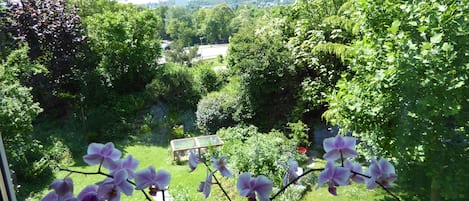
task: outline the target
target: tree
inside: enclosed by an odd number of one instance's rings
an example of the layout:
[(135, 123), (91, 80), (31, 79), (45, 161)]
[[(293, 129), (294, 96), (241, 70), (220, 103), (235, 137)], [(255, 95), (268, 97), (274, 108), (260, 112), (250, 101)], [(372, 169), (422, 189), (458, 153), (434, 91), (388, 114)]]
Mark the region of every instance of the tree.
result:
[(350, 78), (344, 77), (337, 84), (338, 88), (329, 99), (329, 109), (325, 114), (326, 119), (339, 125), (345, 130), (360, 133), (361, 147), (370, 154), (382, 153), (395, 159), (398, 163), (397, 168), (402, 176), (401, 187), (413, 193), (406, 199), (412, 199), (412, 195), (418, 195), (413, 199), (432, 200), (464, 200), (469, 198), (467, 181), (469, 176), (466, 172), (469, 136), (469, 112), (469, 62), (467, 45), (469, 45), (469, 22), (466, 17), (469, 10), (469, 1), (428, 1), (406, 2), (360, 1), (358, 7), (361, 14), (359, 17), (364, 20), (361, 40), (353, 45), (355, 56), (351, 64), (354, 76)]
[(241, 120), (255, 125), (264, 130), (269, 130), (275, 126), (287, 122), (288, 117), (296, 103), (295, 95), (297, 91), (299, 80), (297, 79), (292, 57), (286, 42), (287, 38), (279, 29), (283, 24), (284, 20), (278, 18), (272, 20), (272, 24), (267, 26), (254, 31), (238, 33), (230, 39), (229, 54), (227, 58), (229, 69), (235, 74), (240, 76), (240, 108), (238, 108)]
[(292, 12), (286, 16), (290, 23), (296, 25), (294, 31), (294, 36), (291, 37), (290, 42), (295, 60), (295, 64), (299, 72), (304, 79), (301, 84), (301, 89), (298, 95), (300, 100), (295, 109), (295, 115), (306, 119), (310, 118), (318, 113), (322, 113), (327, 107), (326, 98), (332, 91), (337, 82), (342, 76), (350, 71), (348, 63), (349, 53), (349, 45), (358, 37), (358, 29), (360, 22), (355, 16), (354, 6), (353, 1), (344, 2), (344, 1), (317, 0), (313, 1), (300, 1), (293, 6)]
[(157, 31), (162, 24), (162, 19), (151, 10), (145, 10), (140, 12), (131, 12), (121, 11), (117, 13), (113, 13), (107, 11), (101, 14), (97, 14), (87, 18), (85, 22), (87, 26), (87, 31), (91, 44), (91, 49), (98, 57), (98, 64), (97, 71), (106, 83), (120, 93), (136, 91), (144, 89), (145, 85), (151, 81), (158, 66), (158, 61), (161, 54), (160, 41)]
[(188, 8), (182, 7), (175, 7), (171, 8), (167, 11), (166, 28), (166, 32), (173, 40), (180, 41), (184, 47), (190, 46), (200, 40), (196, 37), (196, 30), (194, 26), (194, 23), (192, 19), (192, 14)]
[(80, 17), (76, 13), (75, 9), (66, 9), (65, 2), (62, 0), (55, 1), (47, 0), (36, 1), (32, 0), (21, 0), (23, 1), (10, 3), (8, 9), (8, 30), (17, 42), (26, 42), (30, 48), (29, 55), (30, 59), (39, 61), (46, 66), (48, 70), (48, 74), (37, 74), (26, 80), (21, 80), (29, 86), (34, 86), (33, 91), (34, 96), (46, 110), (54, 108), (59, 110), (64, 109), (64, 100), (60, 98), (64, 94), (68, 94), (65, 96), (73, 96), (79, 89), (79, 81), (80, 72), (83, 71), (82, 66), (77, 66), (75, 60), (85, 39), (82, 33)]
[(23, 47), (14, 51), (8, 56), (7, 60), (0, 63), (0, 133), (7, 138), (12, 138), (17, 134), (24, 134), (32, 130), (32, 122), (34, 119), (42, 110), (37, 102), (34, 102), (31, 93), (31, 89), (22, 85), (20, 81), (22, 78), (31, 76), (46, 70), (42, 65), (35, 63), (31, 63), (28, 56), (28, 46)]
[(13, 39), (9, 33), (8, 32), (7, 22), (7, 18), (6, 18), (8, 14), (6, 5), (6, 1), (5, 3), (1, 2), (3, 3), (0, 3), (0, 49), (0, 59), (6, 59), (10, 51), (10, 47), (12, 47)]
[(185, 65), (191, 67), (194, 59), (195, 59), (201, 55), (197, 53), (199, 49), (197, 45), (192, 47), (185, 47), (183, 46), (183, 42), (179, 41), (175, 41), (171, 44), (171, 48), (170, 50), (166, 50), (165, 54), (168, 61), (180, 64), (181, 65)]
[(233, 33), (230, 24), (231, 21), (234, 17), (234, 13), (232, 9), (226, 4), (220, 4), (209, 10), (206, 17), (204, 21), (203, 31), (202, 32), (204, 36), (209, 43), (222, 42), (227, 42), (229, 37)]

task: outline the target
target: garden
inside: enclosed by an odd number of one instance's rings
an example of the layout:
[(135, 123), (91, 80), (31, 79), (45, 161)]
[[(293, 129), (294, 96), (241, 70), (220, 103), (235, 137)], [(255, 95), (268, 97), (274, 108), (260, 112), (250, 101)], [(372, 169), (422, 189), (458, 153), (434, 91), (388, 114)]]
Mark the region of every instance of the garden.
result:
[[(469, 143), (469, 1), (324, 0), (298, 0), (293, 3), (262, 8), (245, 1), (208, 1), (214, 6), (202, 7), (161, 6), (153, 8), (110, 0), (31, 0), (3, 1), (0, 6), (0, 134), (3, 139), (17, 200), (175, 200), (179, 201), (208, 200), (403, 200), (460, 201), (469, 199), (467, 170)], [(199, 45), (228, 43), (228, 52), (214, 58), (202, 59), (199, 54)], [(196, 137), (202, 141), (177, 145), (176, 149), (185, 149), (196, 144), (205, 147), (202, 151), (188, 150), (179, 157), (173, 157), (171, 140)], [(221, 140), (202, 140), (215, 134)], [(162, 40), (170, 42), (168, 47), (162, 45)]]

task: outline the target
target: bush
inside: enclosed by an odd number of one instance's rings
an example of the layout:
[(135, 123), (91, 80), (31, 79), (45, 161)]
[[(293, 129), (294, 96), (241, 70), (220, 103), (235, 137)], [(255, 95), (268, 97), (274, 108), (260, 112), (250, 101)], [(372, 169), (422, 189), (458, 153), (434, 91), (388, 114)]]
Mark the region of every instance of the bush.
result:
[(109, 102), (89, 109), (86, 112), (86, 116), (84, 122), (84, 126), (87, 133), (87, 138), (88, 142), (100, 142), (121, 140), (122, 139), (126, 139), (133, 130), (134, 122), (137, 115), (146, 105), (146, 98), (144, 93), (137, 93), (135, 94), (130, 94), (123, 96), (118, 96), (109, 98)]
[(167, 64), (162, 68), (162, 72), (156, 76), (156, 78), (152, 80), (152, 82), (146, 85), (146, 91), (153, 101), (162, 100), (167, 103), (171, 106), (176, 106), (176, 108), (191, 108), (195, 106), (199, 99), (200, 95), (197, 89), (196, 83), (192, 74), (189, 69), (179, 66), (172, 64)]
[(205, 133), (215, 133), (218, 129), (234, 125), (236, 123), (233, 118), (233, 114), (236, 108), (236, 99), (230, 94), (222, 92), (214, 92), (209, 94), (200, 100), (197, 106), (197, 110), (196, 114), (197, 118), (196, 122), (198, 127)]
[(219, 90), (222, 84), (222, 78), (209, 66), (201, 66), (196, 73), (196, 79), (199, 84), (200, 88), (199, 90), (202, 94), (206, 94), (210, 92)]
[(53, 143), (47, 147), (41, 142), (39, 140), (31, 139), (31, 136), (24, 136), (18, 135), (11, 140), (5, 141), (5, 148), (8, 150), (7, 155), (11, 168), (14, 172), (15, 183), (22, 184), (36, 181), (52, 179), (53, 173), (53, 169), (57, 168), (59, 165), (70, 164), (72, 161), (71, 152), (62, 142), (54, 138), (49, 138), (48, 141)]
[(225, 143), (221, 151), (223, 155), (227, 155), (229, 158), (230, 164), (234, 164), (236, 169), (241, 172), (249, 172), (255, 175), (264, 175), (272, 179), (278, 184), (280, 184), (282, 180), (282, 176), (285, 172), (285, 168), (279, 164), (279, 162), (286, 163), (290, 159), (297, 160), (300, 164), (306, 161), (305, 156), (298, 153), (292, 141), (286, 138), (283, 133), (276, 131), (272, 131), (266, 134), (258, 132), (256, 127), (252, 126), (248, 127), (239, 126), (234, 128), (220, 129), (217, 133)]

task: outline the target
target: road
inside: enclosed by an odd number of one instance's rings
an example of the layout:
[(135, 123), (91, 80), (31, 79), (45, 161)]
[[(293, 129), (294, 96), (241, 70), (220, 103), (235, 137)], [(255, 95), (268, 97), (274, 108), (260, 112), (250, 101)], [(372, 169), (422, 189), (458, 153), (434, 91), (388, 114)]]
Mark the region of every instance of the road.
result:
[[(198, 54), (201, 56), (196, 58), (195, 57), (194, 61), (216, 58), (219, 55), (223, 55), (221, 56), (226, 57), (227, 52), (229, 44), (212, 44), (210, 45), (203, 45), (199, 46)], [(167, 62), (166, 61), (163, 52), (163, 55), (158, 62), (159, 64), (163, 64)]]
[(221, 55), (226, 58), (226, 54), (228, 49), (228, 44), (214, 44), (212, 45), (203, 45), (199, 46), (198, 54), (200, 54), (200, 60), (215, 58), (219, 55)]

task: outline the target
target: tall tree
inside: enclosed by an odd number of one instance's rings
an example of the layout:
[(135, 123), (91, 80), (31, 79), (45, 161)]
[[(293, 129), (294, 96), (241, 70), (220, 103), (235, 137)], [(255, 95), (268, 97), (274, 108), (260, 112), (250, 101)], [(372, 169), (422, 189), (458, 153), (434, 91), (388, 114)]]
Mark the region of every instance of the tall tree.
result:
[(241, 32), (232, 37), (230, 41), (228, 60), (228, 66), (234, 73), (240, 76), (240, 105), (238, 114), (235, 118), (255, 125), (266, 131), (278, 126), (288, 121), (288, 117), (292, 109), (296, 102), (295, 95), (297, 92), (298, 81), (291, 54), (287, 46), (286, 40), (288, 39), (279, 29), (285, 21), (280, 18), (275, 18), (269, 26), (263, 27), (258, 30), (252, 30), (245, 32)]
[(330, 106), (325, 116), (328, 120), (338, 124), (345, 130), (352, 131), (360, 137), (362, 150), (370, 154), (386, 155), (395, 158), (402, 188), (412, 193), (406, 196), (406, 200), (416, 199), (421, 200), (465, 200), (469, 198), (467, 169), (469, 145), (469, 56), (469, 22), (467, 18), (469, 11), (469, 1), (414, 1), (410, 2), (390, 1), (359, 1), (358, 7), (361, 14), (358, 18), (364, 20), (361, 40), (354, 44), (355, 57), (350, 65), (355, 77), (350, 78), (344, 77), (338, 84), (338, 89), (329, 100)]
[(48, 68), (48, 73), (35, 75), (29, 79), (23, 81), (30, 86), (34, 86), (33, 91), (34, 96), (46, 110), (54, 108), (58, 111), (63, 111), (65, 102), (61, 98), (64, 93), (72, 96), (79, 90), (79, 72), (83, 70), (81, 67), (76, 65), (75, 60), (85, 39), (82, 33), (81, 22), (80, 18), (76, 13), (75, 9), (66, 9), (64, 0), (22, 0), (18, 2), (10, 2), (8, 10), (9, 14), (8, 30), (17, 42), (26, 42), (30, 48), (29, 55), (31, 59), (38, 60)]
[(191, 11), (185, 7), (173, 7), (168, 10), (166, 18), (166, 32), (171, 38), (171, 39), (179, 41), (184, 47), (189, 46), (199, 41), (196, 37), (196, 29), (195, 29)]
[(158, 61), (161, 55), (160, 40), (157, 30), (162, 26), (162, 20), (152, 9), (139, 12), (135, 12), (119, 11), (118, 13), (106, 12), (88, 17), (85, 22), (87, 26), (87, 31), (91, 44), (91, 48), (98, 58), (98, 63), (97, 71), (103, 78), (104, 82), (118, 92), (122, 93), (142, 90), (148, 82), (150, 82), (158, 65)]
[(227, 42), (229, 37), (232, 33), (232, 29), (230, 25), (231, 21), (234, 17), (234, 13), (232, 9), (226, 4), (221, 4), (216, 6), (209, 11), (205, 20), (205, 24), (203, 32), (206, 38), (209, 43), (220, 42)]

